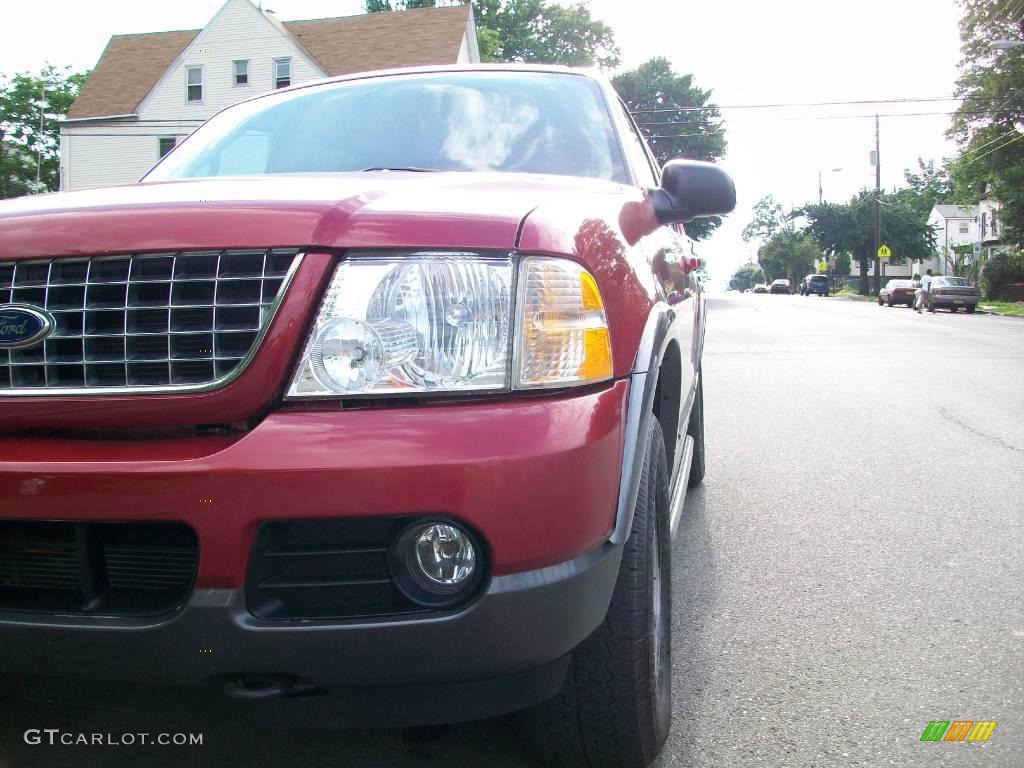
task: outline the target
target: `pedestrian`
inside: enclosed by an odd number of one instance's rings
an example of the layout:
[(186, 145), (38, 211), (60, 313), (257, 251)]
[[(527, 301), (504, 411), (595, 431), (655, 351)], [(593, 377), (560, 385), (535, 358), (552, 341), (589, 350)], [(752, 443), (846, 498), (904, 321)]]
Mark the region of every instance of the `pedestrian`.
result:
[(923, 277), (921, 281), (921, 286), (915, 293), (915, 308), (917, 313), (921, 313), (926, 297), (930, 290), (930, 286), (932, 281), (932, 270), (928, 269)]

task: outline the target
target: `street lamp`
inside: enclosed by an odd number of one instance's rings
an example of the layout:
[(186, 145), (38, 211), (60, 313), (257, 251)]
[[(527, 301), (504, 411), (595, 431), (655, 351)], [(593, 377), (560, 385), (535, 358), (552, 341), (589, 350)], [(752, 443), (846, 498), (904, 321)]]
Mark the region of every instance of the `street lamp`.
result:
[(1019, 47), (1024, 46), (1024, 41), (1010, 40), (998, 40), (992, 42), (990, 45), (993, 50), (1006, 50)]
[[(818, 174), (818, 182), (819, 202), (820, 206), (823, 202), (822, 177), (822, 170), (819, 169)], [(842, 168), (833, 168), (830, 172), (834, 173), (839, 172), (845, 170)]]

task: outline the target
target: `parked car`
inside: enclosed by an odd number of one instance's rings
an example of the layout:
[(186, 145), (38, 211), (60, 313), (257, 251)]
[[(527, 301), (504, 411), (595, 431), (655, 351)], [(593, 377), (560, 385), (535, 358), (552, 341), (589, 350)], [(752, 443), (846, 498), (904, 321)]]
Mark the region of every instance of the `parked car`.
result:
[(763, 283), (759, 283), (754, 285), (753, 292), (754, 294), (761, 293), (768, 293), (769, 291), (767, 285)]
[(979, 293), (976, 287), (971, 285), (965, 278), (949, 276), (935, 276), (932, 281), (926, 300), (927, 307), (930, 312), (934, 312), (938, 308), (943, 308), (955, 313), (962, 307), (969, 313), (975, 313), (979, 298)]
[(146, 708), (159, 691), (223, 692), (224, 707), (299, 708), (306, 723), (441, 724), (526, 709), (531, 741), (553, 765), (646, 766), (665, 743), (671, 716), (671, 548), (686, 491), (705, 476), (702, 352), (706, 307), (683, 222), (734, 208), (734, 183), (714, 165), (677, 159), (660, 169), (610, 82), (593, 73), (554, 67), (480, 65), (353, 75), (272, 92), (222, 111), (194, 132), (135, 186), (20, 198), (0, 204), (0, 689), (54, 697), (67, 690), (137, 691)]
[(892, 279), (879, 291), (878, 300), (879, 307), (885, 304), (890, 307), (896, 304), (904, 304), (912, 309), (915, 305), (916, 291), (921, 285), (915, 281), (907, 279)]
[(791, 292), (790, 280), (781, 278), (773, 281), (770, 289), (770, 293), (775, 294), (779, 293), (790, 294)]
[(809, 274), (802, 280), (800, 291), (801, 295), (809, 295), (813, 293), (818, 295), (827, 297), (830, 293), (829, 286), (829, 280), (827, 276), (822, 274)]

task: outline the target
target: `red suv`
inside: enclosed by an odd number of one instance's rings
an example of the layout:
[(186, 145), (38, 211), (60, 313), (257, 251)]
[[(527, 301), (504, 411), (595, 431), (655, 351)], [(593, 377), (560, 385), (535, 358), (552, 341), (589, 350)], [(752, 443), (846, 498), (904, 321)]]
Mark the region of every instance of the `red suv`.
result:
[(670, 718), (670, 542), (687, 492), (704, 474), (701, 360), (705, 307), (682, 222), (733, 209), (732, 180), (711, 164), (672, 160), (660, 172), (622, 102), (602, 78), (562, 68), (477, 67), (371, 73), (273, 92), (220, 112), (181, 144), (136, 186), (8, 200), (0, 212), (0, 693), (53, 698), (93, 688), (122, 701), (185, 688), (261, 714), (291, 710), (337, 724), (428, 724), (523, 711), (534, 742), (557, 765), (642, 765), (652, 760), (665, 741)]

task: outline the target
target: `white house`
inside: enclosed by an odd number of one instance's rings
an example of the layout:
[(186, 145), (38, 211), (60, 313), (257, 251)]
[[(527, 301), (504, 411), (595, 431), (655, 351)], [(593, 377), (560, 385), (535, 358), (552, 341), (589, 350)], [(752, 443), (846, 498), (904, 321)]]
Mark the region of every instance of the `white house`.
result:
[(180, 140), (221, 109), (267, 91), (325, 77), (392, 67), (479, 62), (479, 53), (471, 5), (432, 8), (283, 23), (248, 0), (227, 0), (204, 29), (113, 36), (61, 126), (60, 189), (73, 190), (135, 182)]
[(980, 240), (982, 247), (982, 258), (986, 259), (998, 251), (1002, 235), (1000, 217), (1001, 202), (992, 197), (986, 188), (979, 201), (979, 224)]
[(938, 204), (933, 207), (928, 222), (936, 234), (936, 253), (933, 259), (921, 263), (919, 271), (931, 268), (935, 274), (951, 274), (954, 248), (969, 246), (979, 242), (980, 235), (979, 224), (979, 207), (974, 205), (968, 206)]

